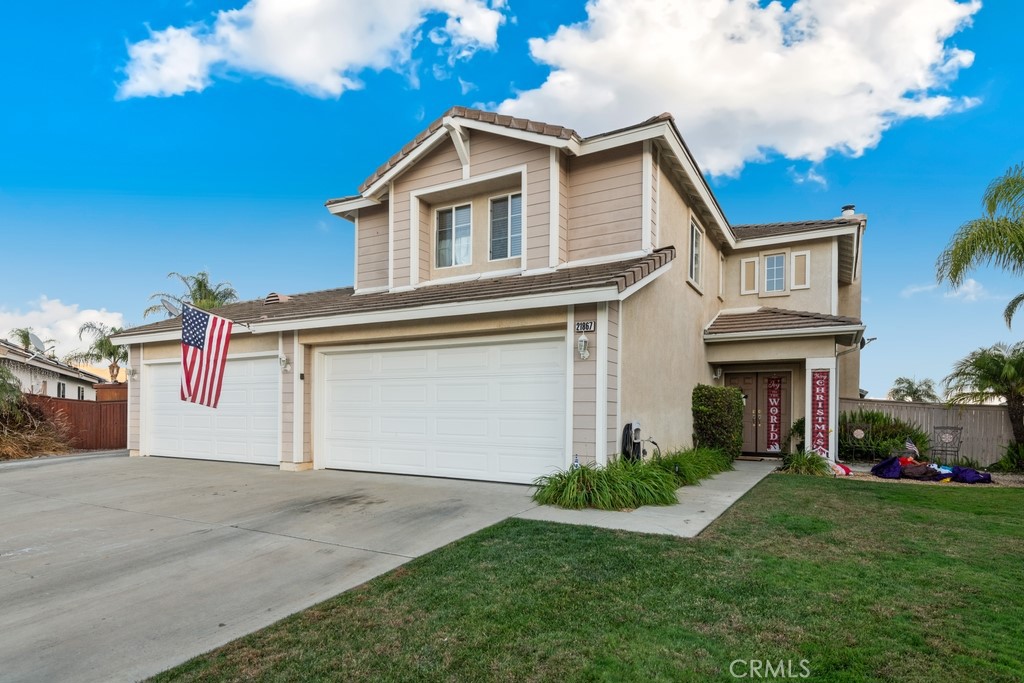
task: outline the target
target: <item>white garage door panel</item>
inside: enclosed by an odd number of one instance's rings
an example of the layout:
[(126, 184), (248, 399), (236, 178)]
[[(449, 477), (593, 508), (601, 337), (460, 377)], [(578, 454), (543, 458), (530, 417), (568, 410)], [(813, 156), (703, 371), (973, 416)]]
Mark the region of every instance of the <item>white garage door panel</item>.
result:
[(279, 459), (279, 389), (280, 367), (277, 358), (230, 359), (226, 364), (221, 398), (217, 409), (180, 401), (180, 370), (178, 364), (151, 364), (145, 368), (146, 404), (144, 447), (148, 455), (193, 458), (278, 465)]
[(335, 468), (530, 483), (538, 476), (565, 465), (565, 341), (553, 340), (331, 353), (323, 357), (324, 372), (318, 394), (324, 401), (320, 431), (325, 466)]

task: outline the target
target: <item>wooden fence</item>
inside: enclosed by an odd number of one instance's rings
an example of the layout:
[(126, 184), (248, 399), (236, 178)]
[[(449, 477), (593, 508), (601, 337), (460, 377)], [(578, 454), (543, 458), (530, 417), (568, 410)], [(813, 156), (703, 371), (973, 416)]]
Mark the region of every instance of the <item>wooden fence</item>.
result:
[(127, 401), (109, 401), (103, 402), (57, 398), (28, 394), (24, 397), (31, 403), (40, 407), (48, 417), (58, 413), (62, 413), (69, 428), (73, 448), (90, 450), (121, 449), (127, 448)]
[(982, 465), (988, 465), (1000, 459), (1006, 445), (1013, 440), (1011, 426), (1006, 406), (979, 405), (946, 407), (943, 403), (922, 403), (864, 399), (840, 399), (840, 412), (846, 412), (860, 409), (879, 411), (904, 421), (917, 424), (934, 439), (934, 428), (941, 426), (958, 426), (963, 428), (960, 455), (977, 460)]

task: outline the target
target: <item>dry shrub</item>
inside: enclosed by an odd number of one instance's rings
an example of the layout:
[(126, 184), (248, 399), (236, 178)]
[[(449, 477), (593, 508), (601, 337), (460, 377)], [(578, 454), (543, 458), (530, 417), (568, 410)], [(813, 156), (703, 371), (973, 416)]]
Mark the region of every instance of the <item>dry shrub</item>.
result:
[(10, 382), (8, 373), (0, 373), (0, 379), (5, 385), (0, 392), (0, 460), (22, 459), (43, 454), (63, 454), (71, 451), (68, 425), (63, 414), (59, 413), (52, 417), (48, 417), (41, 408), (28, 402), (14, 384)]

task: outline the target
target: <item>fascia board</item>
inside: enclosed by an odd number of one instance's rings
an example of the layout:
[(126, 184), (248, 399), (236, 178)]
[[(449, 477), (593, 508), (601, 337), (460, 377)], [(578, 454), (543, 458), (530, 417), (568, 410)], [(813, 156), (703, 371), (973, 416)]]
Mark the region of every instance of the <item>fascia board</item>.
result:
[(358, 209), (378, 206), (381, 204), (381, 200), (365, 197), (360, 197), (355, 199), (329, 205), (326, 207), (331, 214), (344, 217), (347, 214)]
[(858, 226), (846, 226), (844, 227), (829, 228), (818, 231), (808, 231), (740, 240), (736, 243), (734, 248), (738, 251), (790, 243), (805, 242), (839, 236), (851, 236), (856, 234)]
[(574, 155), (579, 155), (581, 146), (578, 141), (571, 139), (564, 139), (548, 135), (518, 130), (494, 124), (463, 118), (455, 118), (461, 127), (480, 131), (500, 136), (513, 138), (565, 150)]
[(795, 328), (714, 334), (704, 333), (704, 340), (707, 343), (763, 339), (783, 339), (793, 337), (835, 336), (840, 334), (861, 333), (865, 330), (865, 325), (848, 325), (844, 326), (804, 328)]
[(425, 140), (416, 148), (378, 179), (361, 194), (365, 197), (374, 197), (395, 178), (428, 153), (438, 144), (449, 137), (449, 131), (442, 126)]
[(340, 315), (309, 319), (298, 319), (253, 323), (253, 332), (258, 333), (338, 327), (412, 320), (430, 319), (439, 317), (471, 315), (583, 304), (614, 300), (620, 296), (616, 286), (603, 286), (591, 289), (471, 302), (445, 304)]
[(619, 293), (617, 299), (621, 302), (666, 273), (672, 268), (674, 261), (670, 261), (663, 266), (659, 268), (647, 276), (636, 282)]
[[(111, 341), (115, 344), (119, 346), (134, 344), (159, 342), (168, 341), (179, 341), (181, 338), (181, 329), (172, 329), (153, 332), (132, 334), (122, 334), (111, 337)], [(247, 327), (237, 323), (232, 324), (231, 336), (233, 337), (238, 334), (248, 333), (252, 331)]]

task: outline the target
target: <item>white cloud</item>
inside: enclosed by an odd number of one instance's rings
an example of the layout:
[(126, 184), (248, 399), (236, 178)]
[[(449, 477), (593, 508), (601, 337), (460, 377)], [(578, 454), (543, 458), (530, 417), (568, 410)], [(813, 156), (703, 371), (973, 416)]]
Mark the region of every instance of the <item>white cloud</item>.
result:
[(828, 185), (828, 181), (824, 176), (820, 174), (817, 168), (813, 166), (803, 173), (799, 172), (795, 166), (789, 166), (788, 172), (795, 183), (799, 185), (807, 183), (818, 184), (822, 189), (827, 189)]
[(472, 91), (477, 89), (477, 85), (471, 82), (465, 80), (459, 77), (458, 82), (460, 86), (461, 94), (465, 95)]
[(960, 287), (945, 294), (945, 298), (953, 298), (961, 300), (965, 302), (973, 302), (981, 300), (999, 298), (990, 292), (980, 283), (972, 278), (967, 278)]
[(909, 298), (914, 296), (917, 294), (933, 291), (938, 288), (938, 284), (929, 284), (927, 285), (909, 285), (900, 291), (900, 296), (904, 298)]
[(500, 103), (500, 112), (570, 125), (586, 136), (634, 123), (663, 111), (671, 111), (702, 166), (713, 174), (736, 174), (745, 162), (760, 160), (775, 152), (790, 158), (819, 162), (833, 151), (856, 156), (878, 143), (884, 131), (900, 120), (917, 117), (931, 118), (972, 106), (978, 101), (942, 94), (962, 69), (972, 65), (974, 54), (946, 44), (981, 7), (980, 0), (857, 0), (798, 0), (787, 8), (777, 1), (765, 5), (749, 0), (591, 0), (586, 23), (560, 27), (553, 36), (530, 40), (531, 56), (553, 69), (543, 85)]
[(317, 97), (337, 97), (347, 90), (360, 88), (359, 73), (366, 69), (399, 71), (416, 82), (412, 51), (422, 38), (419, 28), (430, 14), (438, 13), (446, 17), (443, 28), (434, 28), (427, 37), (439, 47), (448, 64), (471, 57), (478, 49), (497, 49), (497, 28), (504, 22), (503, 3), (483, 0), (390, 0), (386, 4), (361, 0), (251, 0), (239, 9), (219, 11), (211, 22), (151, 31), (148, 38), (128, 46), (129, 60), (117, 94), (119, 98), (178, 95), (207, 88), (219, 72), (241, 73), (274, 79)]
[(78, 339), (78, 330), (83, 323), (90, 322), (102, 323), (108, 326), (124, 327), (124, 318), (122, 314), (101, 309), (89, 309), (79, 310), (78, 304), (66, 304), (57, 299), (50, 299), (43, 295), (39, 300), (32, 303), (33, 308), (23, 311), (17, 309), (11, 310), (0, 307), (0, 334), (5, 339), (10, 341), (9, 332), (16, 328), (30, 327), (43, 340), (55, 339), (55, 353), (57, 357), (62, 357), (73, 351), (84, 350), (92, 340), (88, 337), (83, 341)]

